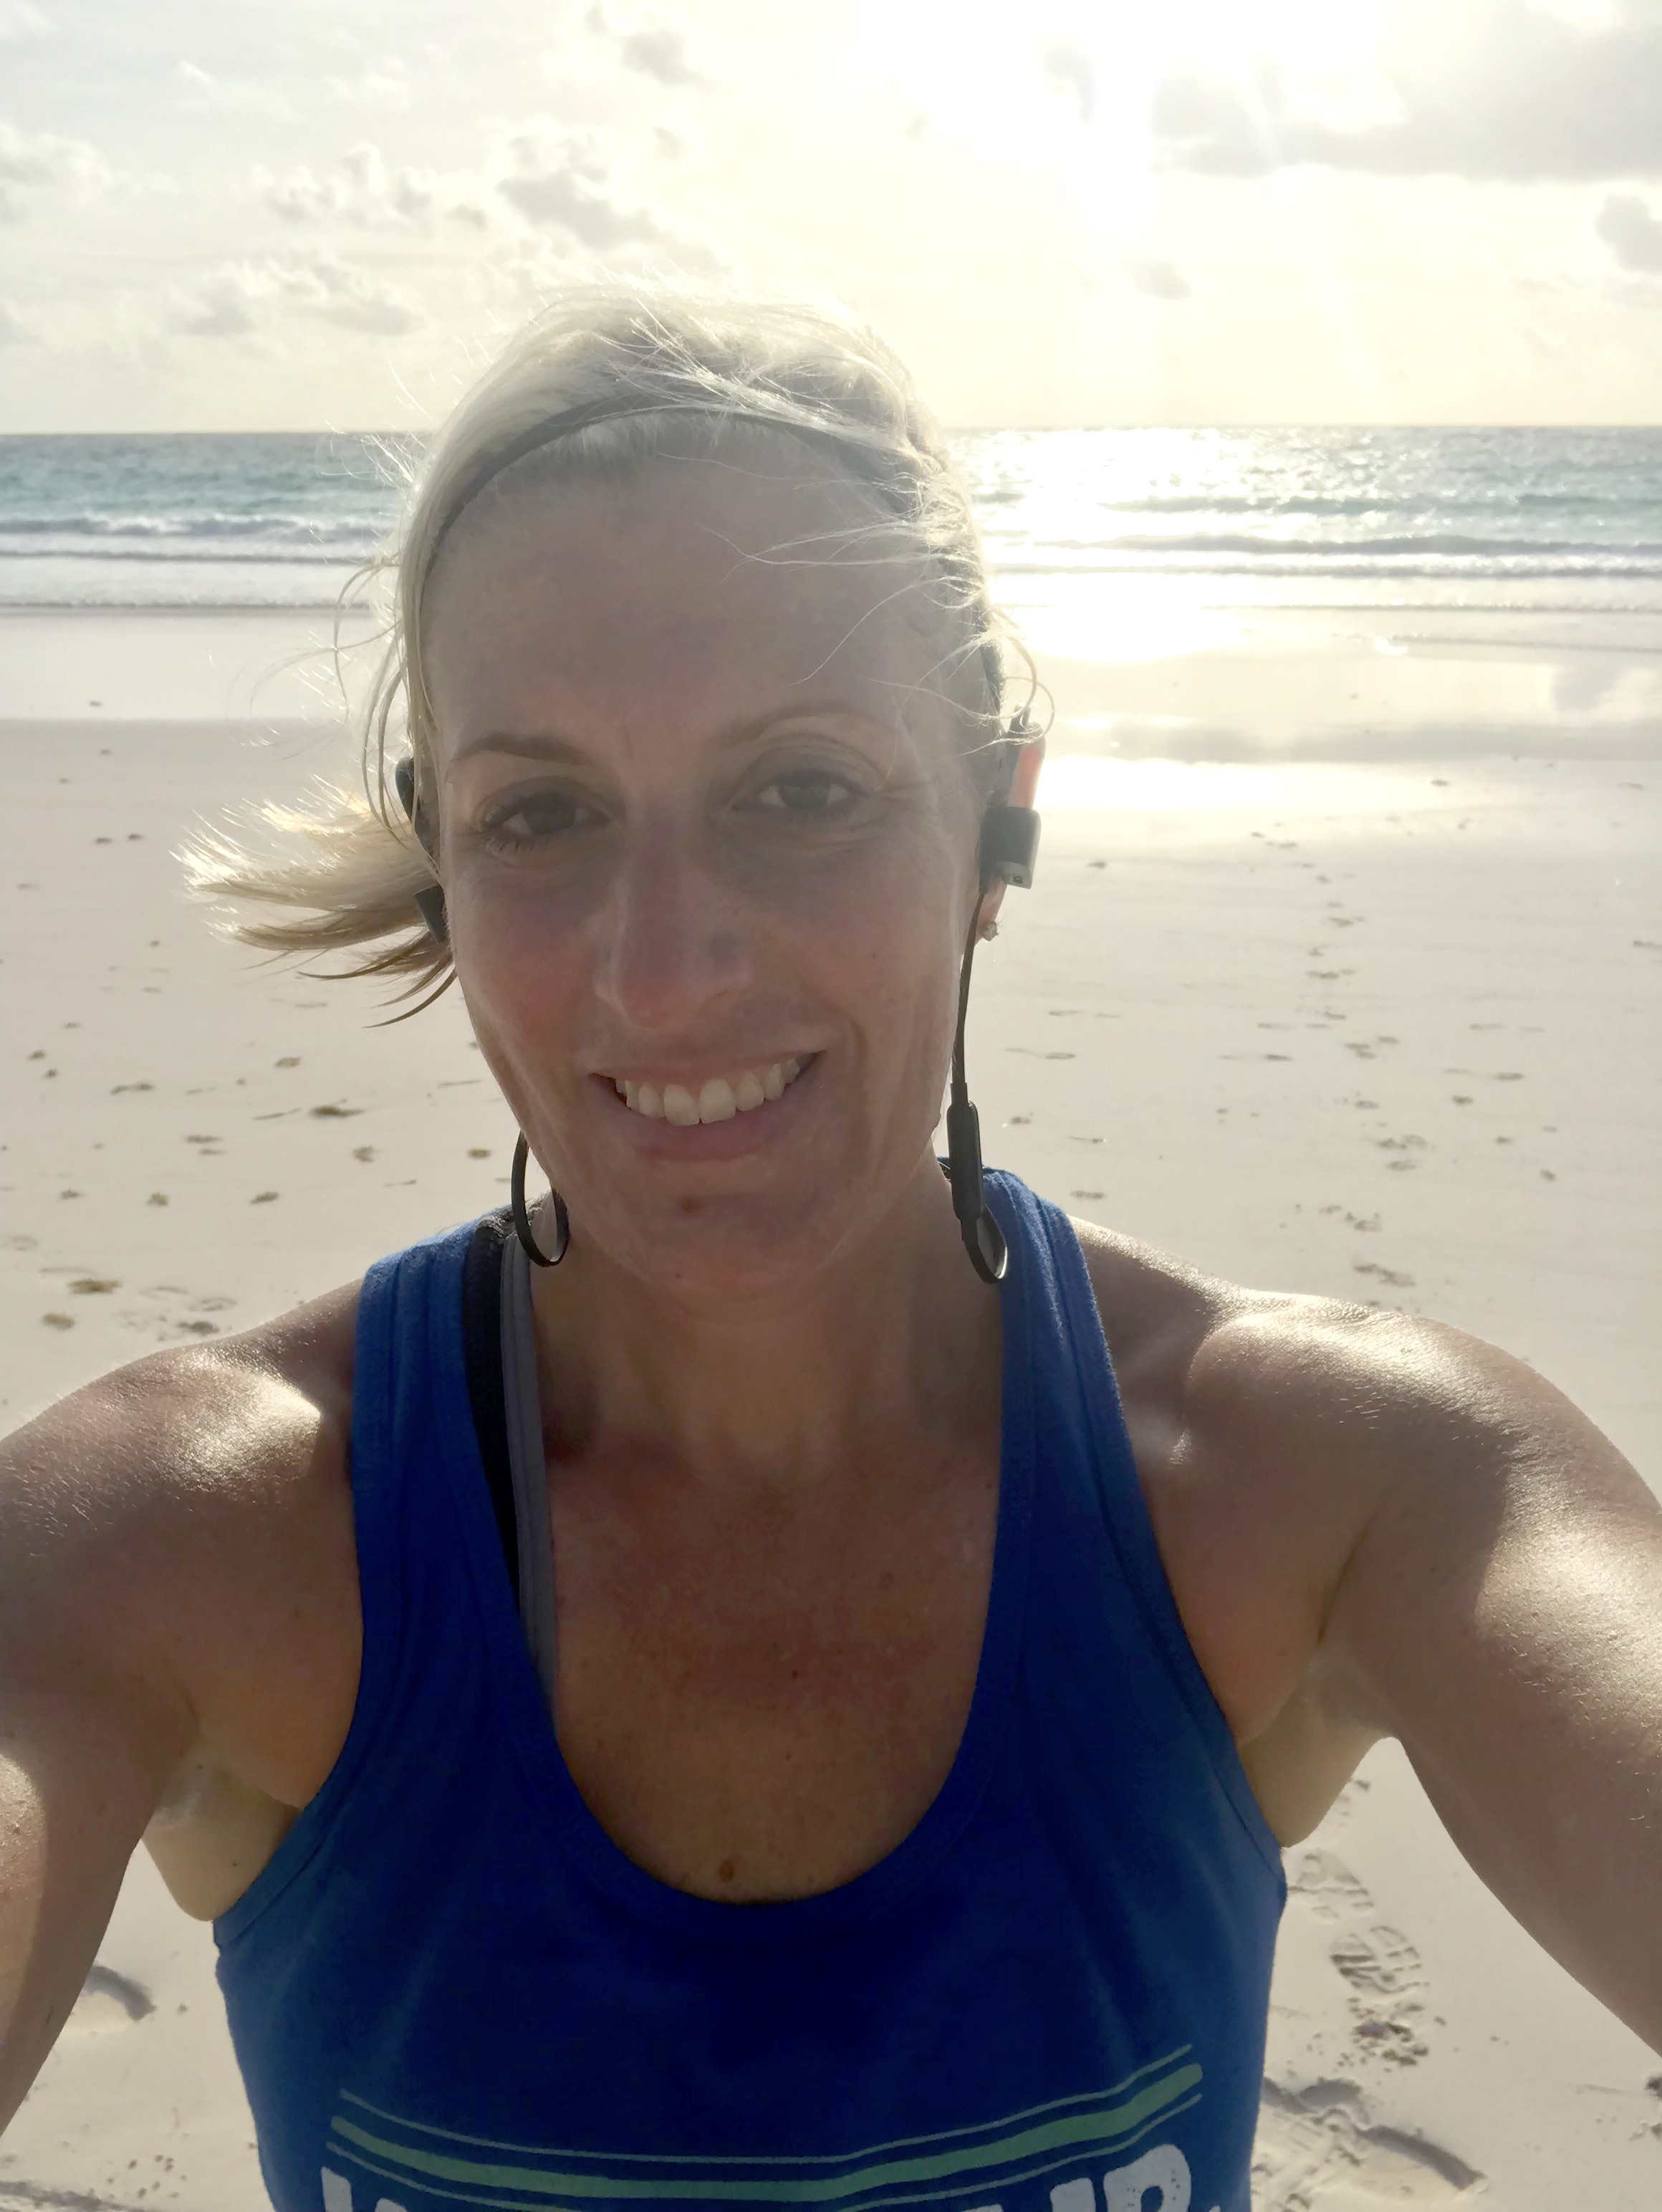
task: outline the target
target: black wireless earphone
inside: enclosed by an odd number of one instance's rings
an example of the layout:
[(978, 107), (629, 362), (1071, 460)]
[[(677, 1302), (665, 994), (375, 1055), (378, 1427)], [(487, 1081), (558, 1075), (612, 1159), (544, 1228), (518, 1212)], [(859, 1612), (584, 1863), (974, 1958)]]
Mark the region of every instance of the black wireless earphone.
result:
[(1032, 736), (1025, 712), (1017, 714), (1000, 743), (1004, 749), (997, 785), (983, 818), (980, 836), (978, 889), (962, 959), (947, 1119), (948, 1155), (946, 1168), (962, 1240), (976, 1273), (989, 1285), (1001, 1282), (1008, 1267), (1006, 1240), (985, 1203), (978, 1114), (968, 1095), (965, 1064), (965, 1030), (973, 956), (979, 934), (981, 904), (988, 891), (1001, 881), (1014, 888), (1030, 889), (1033, 881), (1041, 819), (1034, 809), (1011, 805), (1008, 798), (1020, 753)]
[[(405, 755), (398, 761), (394, 773), (395, 787), (401, 805), (423, 849), (431, 860), (435, 850), (435, 841), (417, 794), (414, 755)], [(443, 945), (449, 942), (443, 889), (436, 883), (415, 893), (414, 902), (432, 938)]]
[[(1002, 750), (995, 787), (983, 820), (979, 842), (978, 886), (961, 965), (947, 1120), (948, 1155), (945, 1166), (963, 1242), (977, 1273), (989, 1285), (1001, 1280), (1008, 1268), (1007, 1242), (985, 1203), (978, 1115), (966, 1090), (965, 1036), (973, 957), (980, 930), (980, 909), (987, 892), (1000, 882), (1023, 890), (1032, 885), (1041, 823), (1036, 810), (1010, 804), (1008, 797), (1020, 754), (1033, 735), (1024, 712), (1017, 714), (998, 742)], [(413, 756), (405, 755), (397, 763), (393, 777), (399, 799), (424, 851), (431, 857), (435, 845), (417, 795)], [(436, 883), (416, 893), (414, 902), (430, 935), (440, 944), (448, 944), (443, 889)]]

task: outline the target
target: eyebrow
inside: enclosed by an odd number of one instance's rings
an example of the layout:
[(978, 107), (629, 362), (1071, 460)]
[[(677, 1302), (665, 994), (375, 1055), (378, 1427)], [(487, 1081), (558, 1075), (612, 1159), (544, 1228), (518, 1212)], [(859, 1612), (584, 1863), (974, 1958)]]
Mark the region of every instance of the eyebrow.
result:
[[(581, 763), (592, 758), (591, 751), (575, 739), (555, 733), (487, 732), (465, 741), (450, 757), (452, 768), (472, 757), (489, 752), (552, 763)], [(883, 726), (872, 715), (843, 699), (826, 698), (771, 709), (735, 720), (716, 732), (715, 749), (733, 750), (763, 735), (772, 725), (797, 717), (834, 714), (842, 719), (858, 720), (875, 728)]]
[(485, 753), (499, 753), (534, 759), (575, 761), (586, 757), (583, 748), (573, 740), (550, 734), (531, 734), (491, 732), (470, 739), (456, 749), (450, 760), (452, 767), (469, 757)]

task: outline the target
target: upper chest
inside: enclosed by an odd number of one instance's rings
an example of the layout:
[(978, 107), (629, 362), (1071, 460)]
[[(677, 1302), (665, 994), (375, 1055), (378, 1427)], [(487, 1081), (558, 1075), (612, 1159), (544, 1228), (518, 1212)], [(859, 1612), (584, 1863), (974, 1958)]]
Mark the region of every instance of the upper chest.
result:
[(592, 1811), (632, 1858), (677, 1887), (727, 1898), (806, 1894), (850, 1878), (896, 1845), (927, 1809), (949, 1771), (971, 1704), (996, 1548), (998, 1460), (995, 1437), (986, 1449), (947, 1457), (922, 1451), (910, 1467), (855, 1467), (801, 1493), (758, 1500), (713, 1497), (689, 1478), (627, 1452), (553, 1470), (551, 1493), (557, 1633), (557, 1734), (561, 1754)]

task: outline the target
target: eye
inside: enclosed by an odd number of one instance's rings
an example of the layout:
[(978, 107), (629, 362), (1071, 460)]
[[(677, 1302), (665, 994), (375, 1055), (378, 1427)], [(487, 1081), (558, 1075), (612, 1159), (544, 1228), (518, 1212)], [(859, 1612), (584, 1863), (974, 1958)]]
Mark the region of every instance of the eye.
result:
[(825, 815), (836, 812), (858, 795), (855, 786), (846, 777), (825, 769), (807, 767), (791, 769), (777, 775), (756, 793), (752, 804), (762, 809), (801, 816)]
[(498, 802), (485, 817), (481, 826), (485, 841), (494, 848), (506, 850), (526, 848), (557, 839), (587, 827), (598, 817), (594, 810), (563, 791), (551, 789), (513, 795)]

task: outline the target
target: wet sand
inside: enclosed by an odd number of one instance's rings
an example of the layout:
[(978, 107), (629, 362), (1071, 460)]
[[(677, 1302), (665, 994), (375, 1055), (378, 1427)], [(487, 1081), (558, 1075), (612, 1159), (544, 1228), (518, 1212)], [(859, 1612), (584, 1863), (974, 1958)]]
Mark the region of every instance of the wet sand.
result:
[[(1238, 1279), (1439, 1314), (1531, 1358), (1662, 1486), (1662, 1378), (1657, 1375), (1662, 1210), (1654, 1131), (1662, 1060), (1662, 741), (1600, 756), (1591, 724), (1555, 761), (1482, 747), (1364, 764), (1062, 758), (1047, 770), (1039, 889), (1008, 902), (1003, 935), (979, 960), (969, 1066), (991, 1158), (1086, 1215)], [(384, 1250), (501, 1200), (514, 1132), (451, 996), (415, 1023), (374, 1031), (369, 999), (263, 967), (208, 938), (168, 856), (195, 813), (294, 787), (335, 755), (329, 732), (285, 719), (261, 740), (207, 714), (221, 678), (151, 671), (119, 696), (119, 644), (88, 617), (80, 635), (106, 655), (100, 708), (71, 708), (70, 671), (26, 720), (0, 687), (7, 860), (0, 895), (4, 1066), (4, 1424), (151, 1346), (236, 1328), (355, 1274)], [(1278, 1967), (1257, 2203), (1269, 2212), (1457, 2202), (1480, 2186), (1507, 2212), (1646, 2212), (1662, 2198), (1661, 2063), (1553, 1966), (1463, 1866), (1394, 1747), (1381, 1747), (1288, 1869), (1292, 1893)], [(210, 1937), (175, 1912), (141, 1853), (72, 2025), (0, 2148), (0, 2203), (255, 2212), (265, 2201), (211, 1977)], [(1127, 678), (1051, 665), (1064, 738)]]

